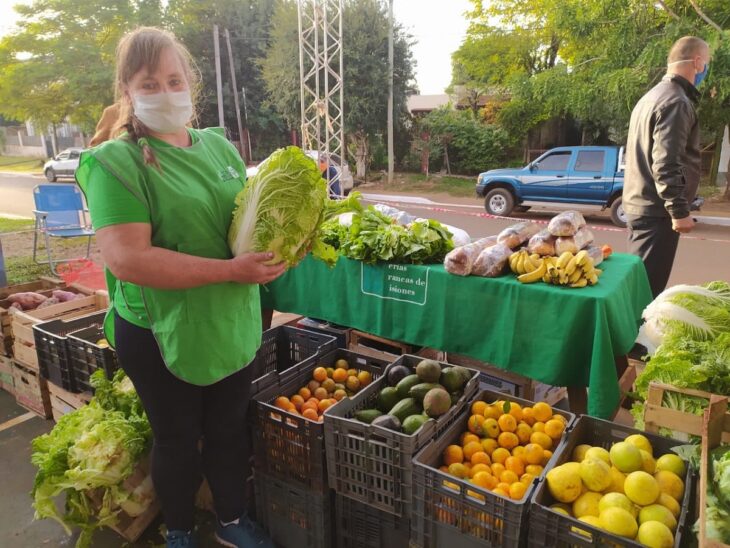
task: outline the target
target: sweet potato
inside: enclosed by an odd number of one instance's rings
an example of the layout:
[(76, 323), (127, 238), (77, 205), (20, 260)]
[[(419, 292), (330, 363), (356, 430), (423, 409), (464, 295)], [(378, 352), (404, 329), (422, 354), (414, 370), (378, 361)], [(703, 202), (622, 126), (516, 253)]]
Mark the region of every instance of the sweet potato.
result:
[(33, 292), (22, 292), (20, 293), (15, 293), (8, 296), (9, 301), (14, 304), (16, 303), (20, 306), (21, 310), (27, 311), (36, 309), (42, 303), (47, 300), (47, 297), (41, 294)]

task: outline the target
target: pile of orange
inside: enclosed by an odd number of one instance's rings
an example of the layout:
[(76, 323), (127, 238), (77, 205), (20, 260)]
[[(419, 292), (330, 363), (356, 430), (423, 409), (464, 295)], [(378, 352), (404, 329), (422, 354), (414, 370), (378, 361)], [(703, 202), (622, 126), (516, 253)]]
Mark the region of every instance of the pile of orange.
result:
[(466, 431), (460, 436), (459, 444), (448, 445), (443, 454), (443, 464), (439, 469), (450, 475), (514, 500), (521, 500), (535, 478), (539, 476), (548, 462), (566, 427), (565, 417), (554, 413), (546, 402), (539, 402), (530, 407), (523, 407), (514, 402), (497, 401), (491, 404), (483, 401), (477, 401), (472, 404)]
[(312, 371), (312, 380), (295, 394), (290, 396), (280, 396), (275, 399), (274, 405), (278, 408), (303, 417), (313, 421), (322, 422), (324, 411), (345, 397), (349, 397), (372, 382), (372, 375), (368, 371), (352, 369), (346, 360), (340, 359), (335, 363), (335, 367), (318, 366)]

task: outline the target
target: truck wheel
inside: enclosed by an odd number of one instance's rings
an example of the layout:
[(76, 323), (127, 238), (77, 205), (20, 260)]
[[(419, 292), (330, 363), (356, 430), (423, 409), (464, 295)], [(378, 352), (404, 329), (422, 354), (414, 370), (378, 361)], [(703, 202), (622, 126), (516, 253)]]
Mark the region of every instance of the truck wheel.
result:
[(487, 193), (485, 197), (485, 211), (491, 215), (498, 216), (508, 216), (514, 210), (514, 198), (509, 190), (502, 188), (495, 188)]
[(622, 198), (618, 196), (612, 203), (610, 207), (610, 214), (612, 222), (618, 227), (625, 228), (627, 225), (626, 215), (622, 206)]
[(48, 182), (56, 182), (57, 178), (57, 176), (55, 172), (52, 168), (48, 168), (45, 172), (45, 175)]

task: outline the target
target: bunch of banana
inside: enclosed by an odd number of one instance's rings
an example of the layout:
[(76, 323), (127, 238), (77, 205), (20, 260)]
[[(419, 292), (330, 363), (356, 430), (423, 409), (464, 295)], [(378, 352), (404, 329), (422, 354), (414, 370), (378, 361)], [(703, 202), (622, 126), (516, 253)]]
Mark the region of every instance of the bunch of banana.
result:
[(525, 283), (531, 283), (536, 282), (542, 279), (546, 272), (547, 266), (545, 260), (536, 254), (530, 254), (524, 249), (512, 254), (509, 259), (510, 268), (514, 273), (518, 275), (518, 281)]
[(550, 257), (543, 259), (547, 264), (546, 272), (542, 278), (544, 282), (552, 284), (578, 288), (596, 284), (600, 275), (602, 274), (602, 270), (595, 268), (592, 258), (588, 255), (587, 251), (583, 250), (576, 254), (569, 252), (565, 252), (559, 257)]

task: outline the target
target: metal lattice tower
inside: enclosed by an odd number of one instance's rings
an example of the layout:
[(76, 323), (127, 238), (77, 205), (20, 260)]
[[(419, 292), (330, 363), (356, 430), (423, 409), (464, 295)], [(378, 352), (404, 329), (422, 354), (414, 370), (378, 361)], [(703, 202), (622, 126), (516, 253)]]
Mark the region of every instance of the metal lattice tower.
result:
[[(343, 5), (341, 0), (298, 0), (300, 75), (301, 129), (304, 150), (317, 150), (319, 155), (329, 157), (336, 154), (341, 163), (345, 161), (346, 144), (344, 139), (343, 108), (343, 91), (342, 18)], [(343, 167), (330, 159), (341, 174)]]

